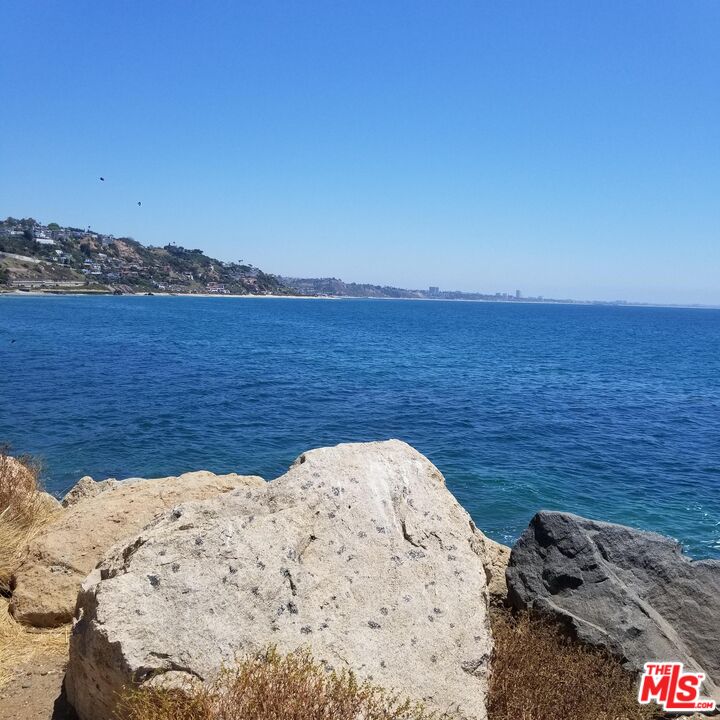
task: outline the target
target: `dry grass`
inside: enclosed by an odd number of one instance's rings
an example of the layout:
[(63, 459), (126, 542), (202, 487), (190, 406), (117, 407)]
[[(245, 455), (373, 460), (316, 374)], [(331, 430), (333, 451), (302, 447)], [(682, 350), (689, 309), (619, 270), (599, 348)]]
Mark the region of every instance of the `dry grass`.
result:
[(604, 652), (584, 646), (567, 638), (556, 625), (547, 620), (523, 612), (515, 616), (505, 608), (492, 608), (492, 621), (495, 649), (489, 696), (489, 713), (491, 720), (644, 720), (658, 716), (655, 708), (637, 704), (637, 681), (614, 659)]
[(360, 683), (350, 671), (328, 672), (305, 651), (283, 656), (271, 649), (258, 655), (244, 659), (233, 669), (225, 670), (215, 682), (209, 685), (172, 690), (146, 687), (130, 691), (124, 699), (118, 717), (125, 720), (428, 720), (441, 718), (428, 712), (420, 705), (397, 697), (367, 682)]
[[(0, 595), (9, 595), (12, 576), (22, 562), (30, 540), (38, 534), (52, 518), (53, 511), (43, 494), (38, 478), (38, 467), (27, 459), (16, 459), (9, 456), (5, 448), (0, 448)], [(6, 683), (18, 667), (36, 658), (65, 653), (67, 649), (67, 631), (63, 629), (43, 632), (30, 631), (16, 623), (8, 612), (6, 599), (0, 599), (0, 688)]]
[[(350, 672), (329, 674), (305, 652), (284, 657), (269, 649), (265, 654), (241, 661), (234, 669), (224, 671), (212, 685), (188, 685), (181, 689), (145, 687), (129, 691), (123, 701), (119, 718), (127, 720), (428, 720), (434, 716), (419, 705), (413, 705), (367, 683), (359, 683)], [(554, 623), (525, 613), (514, 615), (505, 608), (492, 608), (492, 619), (495, 647), (488, 702), (489, 720), (649, 720), (660, 716), (656, 708), (638, 705), (636, 679), (626, 672), (618, 661), (603, 652), (569, 640)]]
[(69, 627), (41, 631), (29, 630), (15, 621), (7, 611), (7, 600), (0, 598), (0, 690), (10, 680), (18, 669), (27, 664), (40, 658), (44, 660), (53, 657), (62, 657), (68, 653)]
[(22, 562), (30, 540), (37, 535), (52, 517), (53, 511), (42, 491), (39, 479), (38, 466), (26, 458), (15, 459), (7, 454), (7, 449), (0, 446), (0, 593), (8, 594), (11, 577)]

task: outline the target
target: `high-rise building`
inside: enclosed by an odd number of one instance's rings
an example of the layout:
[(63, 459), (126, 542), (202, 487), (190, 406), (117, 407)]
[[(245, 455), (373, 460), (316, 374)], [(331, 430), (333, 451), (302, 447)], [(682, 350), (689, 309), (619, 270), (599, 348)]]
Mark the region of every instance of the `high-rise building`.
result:
[(518, 288), (515, 292), (515, 295), (516, 299), (520, 299), (522, 298), (522, 294), (520, 290)]
[(429, 289), (429, 295), (434, 296), (440, 295), (439, 294), (439, 287), (435, 286), (430, 286)]

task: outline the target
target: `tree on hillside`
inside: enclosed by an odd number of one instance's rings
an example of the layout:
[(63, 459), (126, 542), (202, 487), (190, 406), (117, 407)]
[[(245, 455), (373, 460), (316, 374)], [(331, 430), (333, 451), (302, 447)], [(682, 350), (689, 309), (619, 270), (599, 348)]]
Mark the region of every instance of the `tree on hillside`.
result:
[(281, 284), (276, 276), (269, 274), (265, 273), (262, 271), (258, 271), (257, 278), (257, 286), (262, 289), (267, 290), (273, 290), (279, 288)]

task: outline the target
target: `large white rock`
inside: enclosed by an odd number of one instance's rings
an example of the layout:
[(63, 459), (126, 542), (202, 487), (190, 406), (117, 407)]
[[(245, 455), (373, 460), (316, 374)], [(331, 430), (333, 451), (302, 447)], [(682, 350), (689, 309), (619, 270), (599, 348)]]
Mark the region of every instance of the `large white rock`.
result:
[(264, 485), (264, 481), (256, 476), (216, 475), (204, 470), (167, 478), (94, 481), (88, 477), (82, 478), (63, 500), (64, 508), (57, 513), (54, 520), (43, 533), (31, 541), (25, 561), (12, 578), (13, 592), (9, 610), (19, 622), (40, 627), (51, 627), (71, 622), (74, 614), (77, 595), (83, 580), (109, 550), (119, 541), (134, 536), (148, 523), (171, 507), (185, 501), (206, 499), (239, 487)]
[(176, 508), (107, 558), (88, 580), (78, 600), (79, 616), (72, 634), (66, 685), (68, 697), (82, 720), (105, 720), (112, 716), (122, 687), (161, 676), (205, 680), (213, 678), (223, 664), (272, 644), (285, 653), (306, 645), (329, 668), (347, 667), (381, 685), (427, 703), (432, 709), (458, 711), (461, 718), (486, 719), (487, 668), (492, 648), (488, 618), (488, 591), (483, 563), (485, 539), (445, 486), (442, 475), (428, 460), (404, 443), (395, 440), (381, 443), (349, 444), (307, 452), (281, 477), (263, 487), (238, 490), (219, 498)]

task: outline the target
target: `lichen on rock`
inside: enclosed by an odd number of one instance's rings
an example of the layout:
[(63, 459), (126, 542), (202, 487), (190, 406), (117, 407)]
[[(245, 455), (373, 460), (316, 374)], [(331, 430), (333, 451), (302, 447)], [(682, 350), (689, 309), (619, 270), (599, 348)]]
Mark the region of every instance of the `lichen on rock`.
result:
[(273, 645), (284, 654), (306, 646), (326, 668), (349, 668), (364, 678), (439, 710), (456, 712), (460, 718), (484, 720), (488, 669), (491, 652), (485, 560), (486, 539), (445, 486), (441, 473), (423, 456), (400, 440), (379, 443), (349, 444), (307, 452), (281, 477), (263, 486), (242, 488), (218, 498), (181, 505), (113, 551), (86, 581), (78, 601), (79, 616), (73, 631), (66, 685), (68, 696), (82, 720), (111, 718), (121, 688), (172, 672), (207, 681), (238, 657)]

